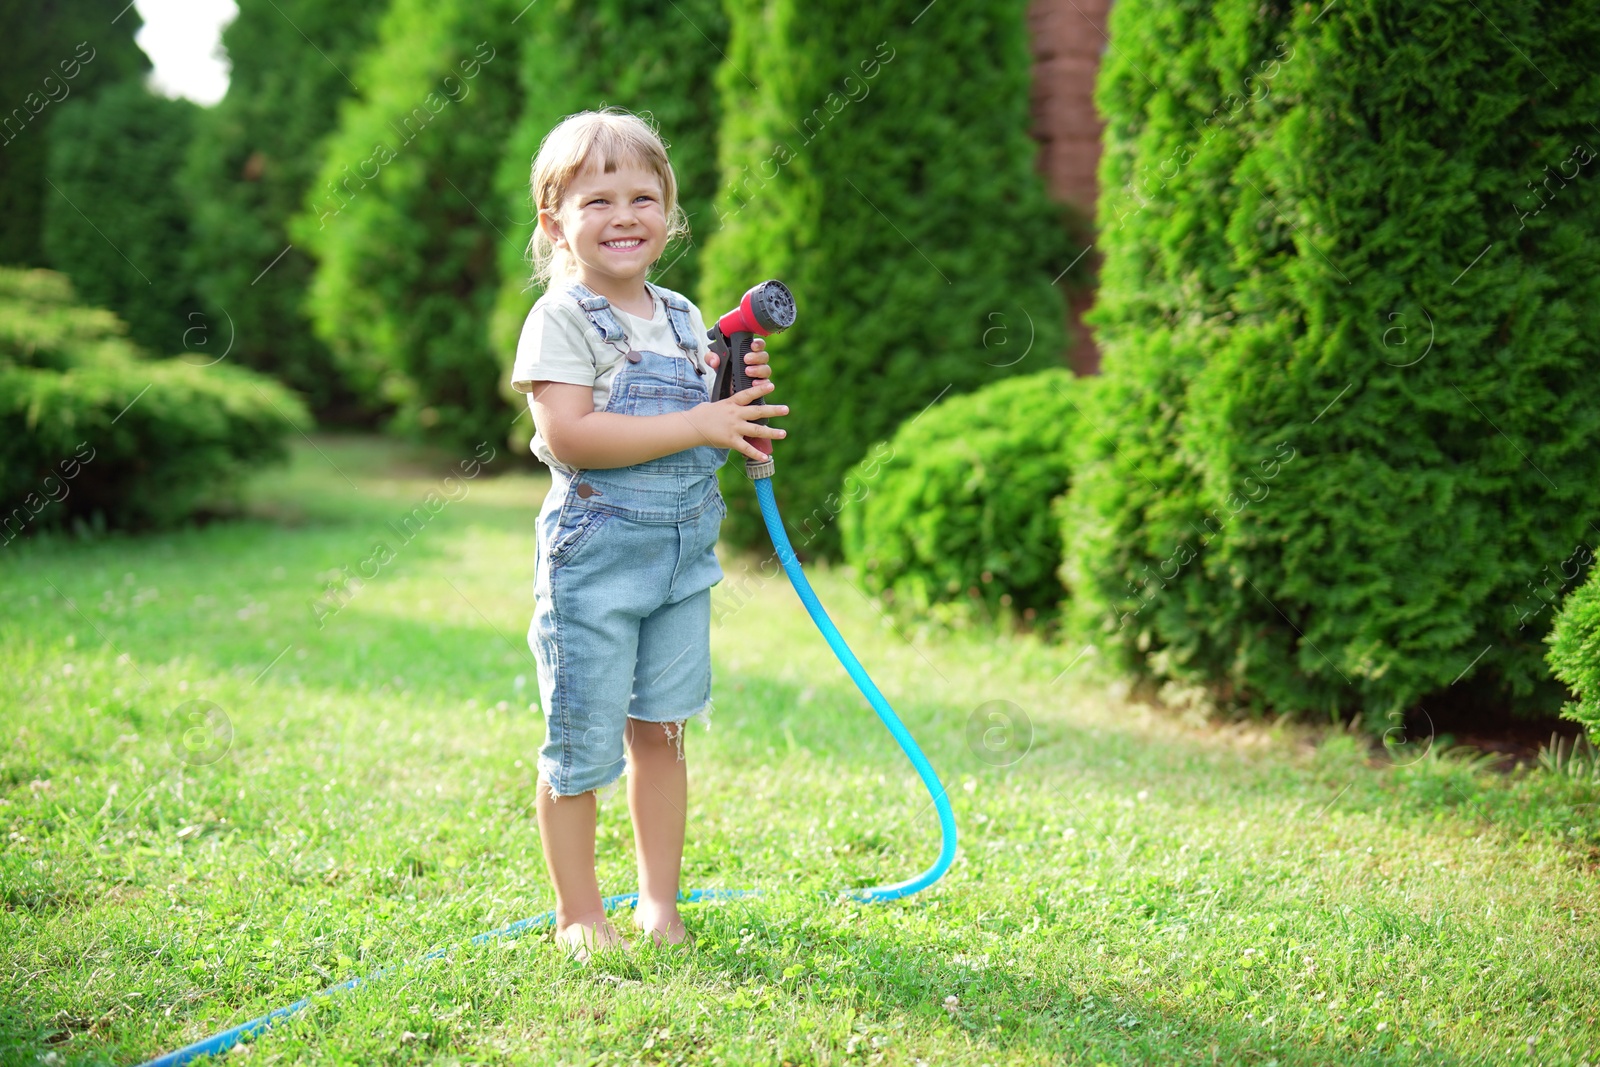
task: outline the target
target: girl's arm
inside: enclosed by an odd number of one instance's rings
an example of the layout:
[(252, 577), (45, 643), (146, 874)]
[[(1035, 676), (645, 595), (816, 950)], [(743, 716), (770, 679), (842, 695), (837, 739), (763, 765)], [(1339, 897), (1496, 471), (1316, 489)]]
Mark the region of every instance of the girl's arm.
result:
[(605, 469), (633, 465), (702, 445), (733, 449), (759, 461), (768, 458), (744, 438), (749, 437), (783, 438), (787, 431), (777, 427), (756, 425), (755, 420), (788, 414), (788, 406), (753, 403), (774, 388), (767, 379), (772, 372), (765, 352), (757, 349), (746, 356), (747, 371), (755, 380), (750, 388), (721, 401), (702, 403), (687, 411), (653, 416), (638, 416), (593, 410), (593, 390), (588, 386), (537, 380), (529, 396), (537, 429), (554, 456), (561, 462), (577, 469)]

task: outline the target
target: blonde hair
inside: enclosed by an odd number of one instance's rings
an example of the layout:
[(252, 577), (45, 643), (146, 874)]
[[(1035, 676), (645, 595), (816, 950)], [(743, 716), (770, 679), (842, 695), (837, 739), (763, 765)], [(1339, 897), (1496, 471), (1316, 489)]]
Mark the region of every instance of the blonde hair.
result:
[(534, 230), (528, 246), (535, 284), (547, 284), (574, 271), (569, 255), (551, 242), (538, 222), (539, 213), (547, 209), (558, 214), (571, 183), (590, 163), (597, 163), (604, 173), (613, 173), (620, 165), (635, 164), (654, 173), (662, 185), (668, 242), (688, 233), (687, 219), (678, 203), (676, 179), (667, 155), (666, 146), (655, 127), (643, 118), (615, 106), (568, 115), (545, 136), (533, 161), (530, 182), (534, 213)]

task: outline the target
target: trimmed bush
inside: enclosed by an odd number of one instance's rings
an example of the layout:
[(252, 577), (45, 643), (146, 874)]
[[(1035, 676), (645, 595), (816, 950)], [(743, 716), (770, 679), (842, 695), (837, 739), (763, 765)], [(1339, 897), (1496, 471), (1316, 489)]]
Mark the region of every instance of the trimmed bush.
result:
[(133, 39), (143, 23), (137, 9), (129, 9), (125, 0), (54, 0), (46, 4), (0, 4), (0, 41), (4, 41), (5, 61), (0, 67), (0, 137), (0, 219), (0, 264), (47, 266), (41, 231), (48, 201), (59, 196), (45, 182), (50, 126), (68, 100), (87, 98), (103, 86), (141, 78), (152, 65)]
[(306, 395), (314, 411), (338, 421), (359, 421), (374, 400), (360, 396), (345, 382), (326, 345), (314, 335), (303, 305), (314, 262), (288, 235), (288, 223), (309, 190), (323, 160), (316, 145), (335, 125), (338, 105), (355, 92), (342, 71), (354, 71), (356, 57), (370, 42), (380, 5), (330, 4), (312, 0), (239, 0), (239, 14), (222, 32), (230, 63), (228, 95), (200, 116), (185, 165), (184, 184), (194, 205), (191, 252), (194, 273), (206, 305), (205, 329), (192, 333), (190, 351), (218, 354), (228, 349), (232, 361), (270, 373)]
[[(939, 398), (1059, 363), (1065, 335), (1063, 291), (1052, 283), (1082, 249), (1070, 240), (1067, 210), (1051, 201), (1035, 168), (1037, 145), (1029, 138), (1031, 57), (1023, 0), (930, 7), (911, 27), (902, 8), (859, 3), (738, 0), (730, 6), (728, 61), (718, 71), (724, 120), (719, 142), (722, 185), (715, 204), (720, 228), (709, 243), (698, 301), (709, 317), (730, 308), (750, 285), (773, 276), (792, 286), (800, 313), (794, 330), (772, 342), (776, 402), (790, 404), (789, 439), (776, 446), (779, 473), (773, 483), (783, 512), (809, 516), (840, 488), (844, 473), (906, 420)], [(764, 525), (734, 457), (723, 471), (730, 509), (722, 534), (732, 544), (765, 544)], [(809, 541), (808, 554), (838, 557), (839, 532), (831, 522)]]
[(1566, 704), (1561, 715), (1584, 724), (1591, 741), (1600, 745), (1600, 570), (1590, 571), (1588, 580), (1568, 594), (1545, 640), (1550, 646), (1546, 658), (1555, 676), (1568, 687), (1577, 699)]
[(0, 268), (0, 504), (4, 543), (25, 532), (83, 521), (93, 526), (135, 528), (173, 524), (200, 506), (225, 500), (243, 477), (266, 463), (286, 460), (285, 434), (310, 422), (299, 399), (269, 378), (225, 364), (202, 366), (174, 360), (146, 360), (127, 338), (127, 327), (110, 311), (76, 305), (69, 281), (57, 272)]
[(378, 23), (376, 42), (350, 74), (361, 92), (342, 108), (337, 129), (323, 145), (321, 169), (290, 232), (318, 258), (308, 304), (317, 331), (356, 390), (395, 407), (391, 430), (466, 450), (485, 439), (504, 440), (515, 414), (500, 393), (501, 362), (489, 346), (488, 325), (498, 283), (498, 243), (508, 241), (495, 197), (494, 178), (512, 122), (522, 109), (517, 79), (518, 51), (527, 28), (513, 21), (526, 2), (453, 0), (396, 0)]
[(1336, 6), (1135, 0), (1115, 5), (1096, 101), (1108, 118), (1100, 177), (1104, 264), (1094, 313), (1105, 379), (1097, 420), (1060, 511), (1074, 627), (1126, 669), (1208, 687), (1245, 708), (1342, 716), (1360, 709), (1369, 723), (1467, 689), (1506, 714), (1548, 714), (1561, 700), (1542, 663), (1543, 600), (1529, 594), (1542, 572), (1572, 558), (1600, 517), (1600, 382), (1592, 370), (1593, 337), (1600, 336), (1600, 176), (1595, 175), (1600, 10), (1551, 11), (1501, 0), (1480, 4), (1465, 35), (1459, 10), (1418, 0), (1361, 0)]
[[(728, 25), (717, 0), (683, 0), (671, 5), (635, 0), (596, 3), (577, 0), (545, 0), (520, 21), (528, 29), (519, 57), (519, 78), (524, 107), (511, 132), (497, 179), (499, 202), (505, 206), (507, 240), (496, 244), (502, 278), (491, 328), (491, 341), (501, 363), (502, 394), (519, 414), (527, 409), (527, 397), (509, 388), (509, 374), (523, 322), (544, 288), (533, 285), (526, 248), (535, 224), (529, 184), (532, 160), (544, 136), (567, 114), (608, 105), (650, 115), (666, 140), (691, 234), (667, 249), (650, 280), (687, 295), (696, 292), (702, 244), (715, 228), (711, 203), (717, 180), (716, 139), (719, 117), (715, 82), (707, 75), (706, 50), (725, 48)], [(531, 418), (517, 420), (508, 443), (524, 455), (533, 433)], [(615, 62), (615, 56), (646, 56), (649, 62)]]
[[(1078, 427), (1079, 407), (1095, 379), (1079, 379), (1062, 367), (1011, 378), (941, 402), (916, 419), (902, 423), (889, 441), (879, 443), (845, 476), (837, 510), (845, 560), (857, 569), (867, 587), (900, 607), (955, 623), (1015, 614), (1027, 622), (1052, 620), (1064, 592), (1055, 574), (1062, 553), (1058, 526), (1046, 505), (1068, 488), (1068, 444)], [(795, 531), (796, 549), (805, 545), (805, 535)], [(805, 518), (794, 525), (810, 527)]]
[(157, 351), (179, 352), (199, 320), (198, 288), (185, 257), (190, 238), (188, 208), (176, 182), (200, 108), (191, 102), (156, 96), (137, 83), (110, 86), (89, 99), (67, 101), (51, 126), (48, 177), (56, 187), (46, 201), (43, 241), (52, 266), (68, 275), (86, 303), (110, 309), (127, 323), (134, 342)]

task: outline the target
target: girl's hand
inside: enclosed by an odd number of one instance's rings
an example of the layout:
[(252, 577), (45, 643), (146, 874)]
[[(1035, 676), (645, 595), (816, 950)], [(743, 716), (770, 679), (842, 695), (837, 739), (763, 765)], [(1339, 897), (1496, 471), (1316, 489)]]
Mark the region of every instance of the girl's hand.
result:
[(737, 451), (759, 462), (769, 458), (746, 438), (784, 438), (788, 431), (774, 426), (757, 424), (754, 420), (784, 415), (790, 411), (787, 405), (767, 405), (754, 402), (776, 388), (770, 381), (757, 380), (749, 388), (733, 394), (721, 401), (701, 403), (689, 411), (689, 417), (707, 444)]
[[(771, 372), (768, 354), (765, 350), (765, 337), (757, 336), (753, 338), (751, 351), (747, 353), (744, 360), (746, 371), (751, 378), (770, 378)], [(711, 351), (706, 358), (707, 364), (714, 370), (720, 366), (720, 355)]]

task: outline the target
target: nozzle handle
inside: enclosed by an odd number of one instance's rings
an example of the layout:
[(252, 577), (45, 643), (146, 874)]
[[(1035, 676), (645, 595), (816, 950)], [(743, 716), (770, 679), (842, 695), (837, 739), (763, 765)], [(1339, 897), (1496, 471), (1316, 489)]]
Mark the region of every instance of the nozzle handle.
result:
[[(755, 334), (747, 332), (736, 332), (728, 336), (727, 341), (731, 388), (731, 394), (750, 388), (756, 380), (749, 375), (745, 363), (745, 357), (751, 350)], [(751, 442), (761, 452), (770, 456), (772, 452), (772, 439), (765, 437), (746, 437), (747, 441)], [(757, 401), (764, 404), (770, 402), (771, 393)], [(760, 425), (767, 426), (768, 420), (764, 418), (753, 421)]]

